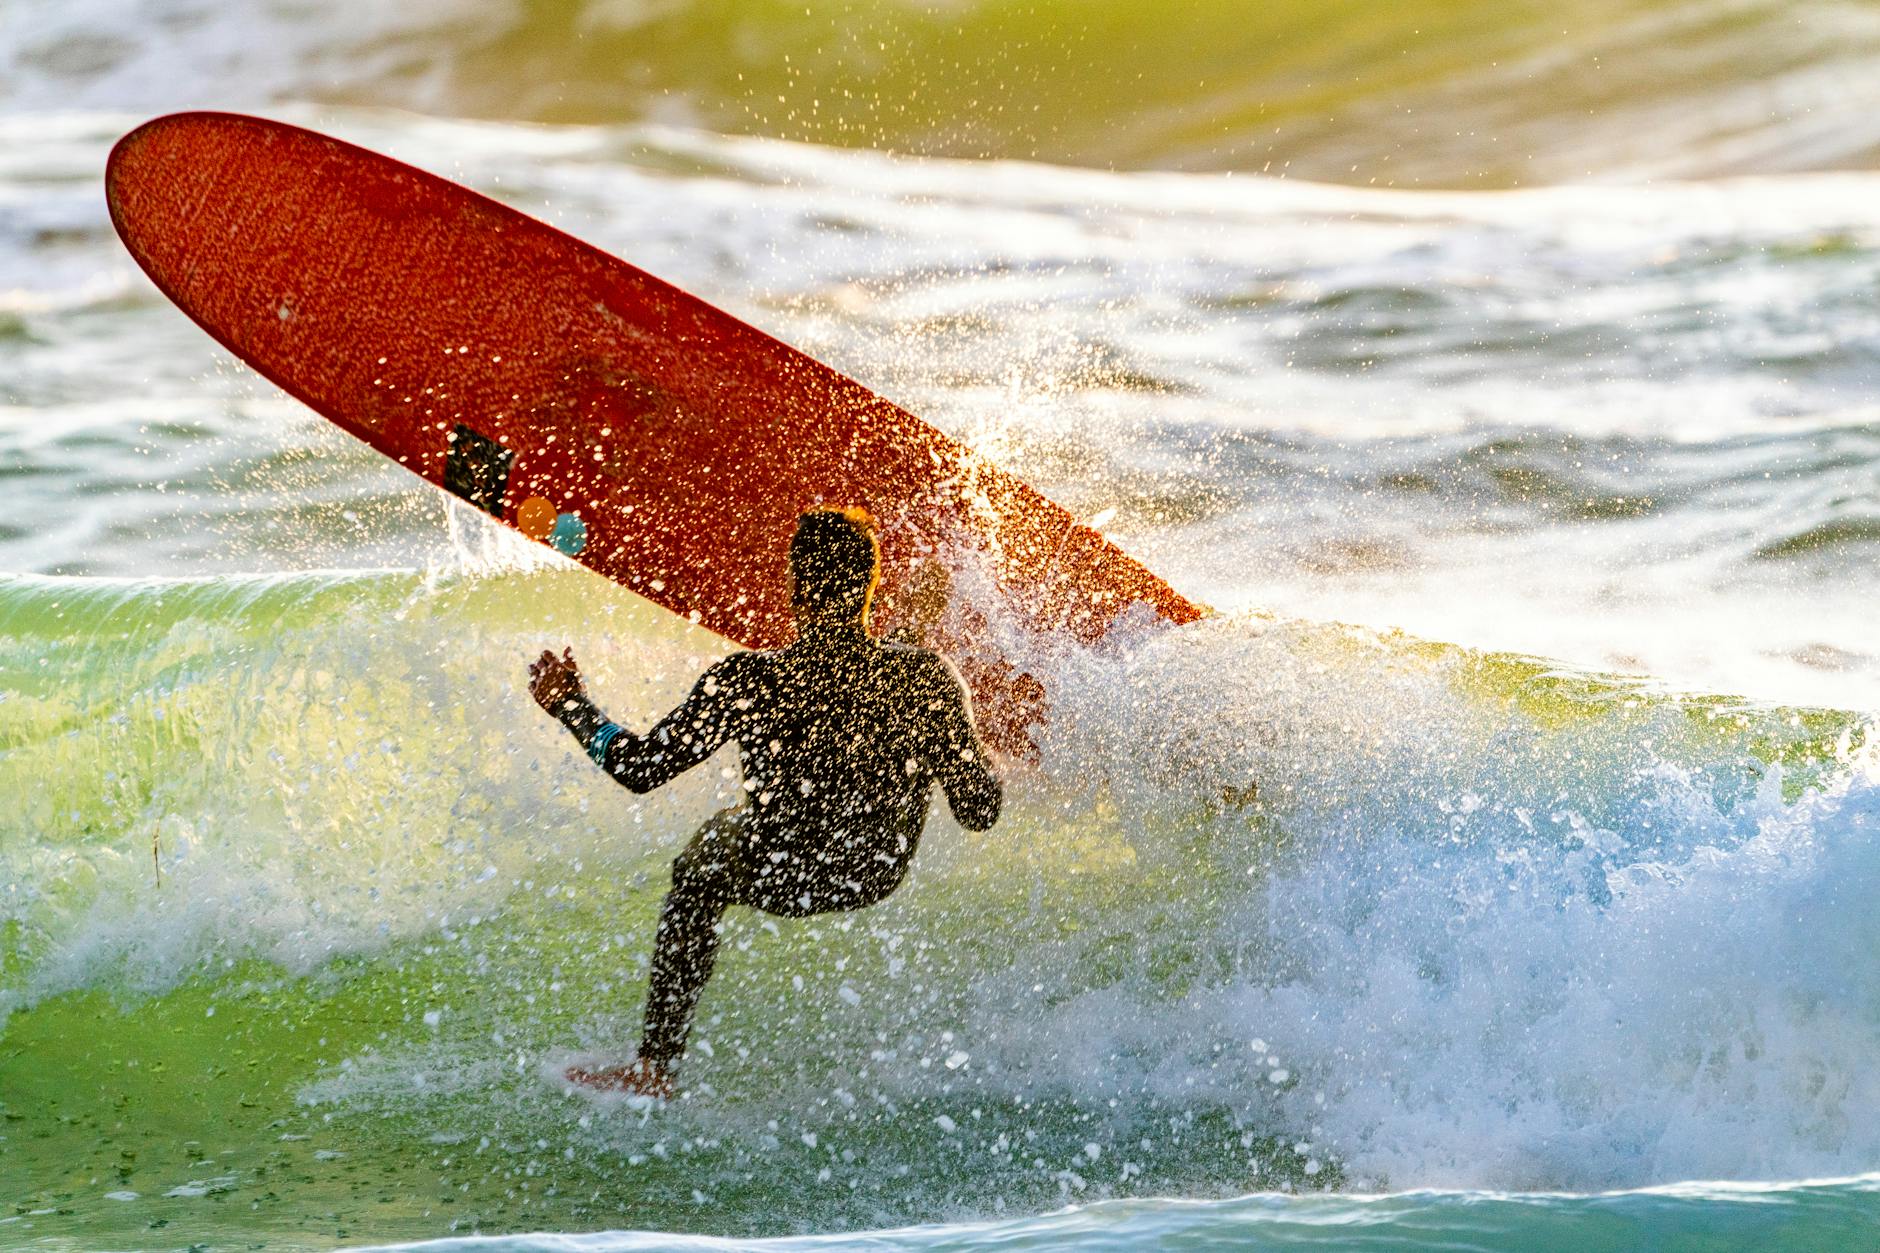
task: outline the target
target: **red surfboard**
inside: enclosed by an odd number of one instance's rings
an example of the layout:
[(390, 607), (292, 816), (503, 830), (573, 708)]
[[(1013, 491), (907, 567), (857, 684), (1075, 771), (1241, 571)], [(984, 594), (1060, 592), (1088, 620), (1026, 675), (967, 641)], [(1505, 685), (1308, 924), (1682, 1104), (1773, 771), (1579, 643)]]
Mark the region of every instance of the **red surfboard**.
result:
[(213, 112), (160, 117), (127, 134), (112, 151), (105, 181), (112, 220), (129, 251), (164, 293), (236, 356), (323, 416), (424, 478), (651, 600), (747, 648), (779, 647), (794, 636), (782, 566), (797, 515), (816, 504), (864, 505), (881, 524), (884, 576), (877, 621), (885, 628), (920, 624), (925, 640), (954, 654), (973, 685), (984, 728), (1005, 751), (1022, 751), (1047, 695), (1022, 669), (1035, 645), (1098, 641), (1132, 604), (1179, 624), (1202, 611), (1065, 509), (867, 388), (757, 329), (594, 247), (460, 185), (326, 135), (268, 120)]

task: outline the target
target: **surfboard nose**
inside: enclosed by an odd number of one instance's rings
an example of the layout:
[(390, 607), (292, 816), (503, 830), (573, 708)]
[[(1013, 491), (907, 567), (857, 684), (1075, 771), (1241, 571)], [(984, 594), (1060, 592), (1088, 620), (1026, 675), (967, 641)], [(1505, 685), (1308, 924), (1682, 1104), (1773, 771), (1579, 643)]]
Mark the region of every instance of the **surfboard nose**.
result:
[[(195, 111), (161, 115), (142, 123), (118, 139), (107, 156), (104, 181), (107, 204), (116, 231), (128, 246), (148, 246), (154, 233), (174, 214), (163, 212), (163, 201), (179, 202), (192, 180), (188, 177), (191, 166), (200, 167), (203, 150), (193, 138), (204, 118), (256, 121), (243, 115)], [(174, 142), (187, 137), (191, 142)]]

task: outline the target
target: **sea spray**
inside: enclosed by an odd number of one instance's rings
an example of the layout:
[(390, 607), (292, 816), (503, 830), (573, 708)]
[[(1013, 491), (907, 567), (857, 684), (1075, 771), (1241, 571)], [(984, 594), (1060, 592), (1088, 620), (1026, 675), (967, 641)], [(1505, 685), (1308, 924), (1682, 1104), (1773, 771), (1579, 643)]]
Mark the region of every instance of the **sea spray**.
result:
[[(1876, 706), (1872, 631), (1875, 318), (1871, 174), (1619, 183), (1632, 173), (1832, 164), (1871, 138), (1859, 14), (1696, 4), (1544, 22), (1530, 59), (1477, 58), (1421, 81), (1489, 107), (1472, 137), (1517, 160), (1518, 194), (1406, 191), (1431, 172), (1509, 178), (1400, 101), (1280, 138), (1350, 187), (1303, 181), (1305, 162), (1220, 176), (1111, 169), (1188, 160), (1155, 132), (1120, 157), (1115, 73), (1046, 102), (1102, 140), (1101, 168), (936, 160), (716, 134), (695, 124), (739, 93), (651, 125), (523, 126), (294, 102), (266, 106), (447, 173), (572, 230), (829, 359), (1028, 478), (1222, 616), (1104, 654), (1035, 656), (1058, 696), (1039, 769), (1014, 786), (1009, 823), (980, 839), (936, 821), (904, 892), (856, 918), (781, 923), (735, 910), (689, 1073), (696, 1097), (659, 1111), (572, 1100), (551, 1082), (564, 1058), (618, 1056), (633, 1038), (666, 860), (729, 783), (709, 770), (640, 801), (611, 788), (519, 693), (523, 659), (571, 642), (612, 713), (643, 725), (720, 649), (594, 580), (522, 561), (497, 528), (458, 533), (438, 496), (232, 365), (137, 276), (106, 221), (97, 174), (111, 141), (182, 84), (233, 106), (319, 90), (454, 109), (482, 13), (432, 39), (432, 15), (306, 9), (274, 40), (237, 4), (181, 28), (80, 2), (0, 30), (10, 110), (0, 124), (0, 568), (0, 655), (0, 1238), (0, 1242), (346, 1244), (470, 1231), (654, 1229), (595, 1247), (938, 1221), (880, 1239), (911, 1247), (1434, 1239), (1437, 1231), (1502, 1249), (1676, 1242), (1860, 1248), (1876, 1221), (1873, 1157), (1872, 731), (1815, 705)], [(678, 60), (609, 8), (548, 5), (519, 20), (538, 33), (577, 15), (613, 88), (627, 43), (683, 70), (736, 73), (716, 10), (662, 7), (659, 29), (689, 32)], [(1390, 154), (1396, 189), (1350, 171), (1353, 143)], [(1363, 1193), (1446, 1182), (1578, 1191)], [(1560, 75), (1619, 105), (1596, 129)], [(1644, 82), (1615, 83), (1613, 46), (1650, 58)], [(1699, 1173), (1756, 1181), (1585, 1192)], [(1781, 84), (1782, 113), (1719, 65)], [(1431, 37), (1432, 9), (1392, 12)]]

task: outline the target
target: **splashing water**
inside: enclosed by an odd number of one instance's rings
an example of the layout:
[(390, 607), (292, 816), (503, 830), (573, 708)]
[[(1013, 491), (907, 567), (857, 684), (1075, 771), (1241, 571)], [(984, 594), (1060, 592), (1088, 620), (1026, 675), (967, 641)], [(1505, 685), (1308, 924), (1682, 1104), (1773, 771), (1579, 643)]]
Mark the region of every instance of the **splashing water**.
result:
[[(1874, 23), (1848, 7), (1613, 3), (1548, 12), (1417, 4), (1349, 22), (1278, 5), (1256, 66), (1243, 6), (1079, 11), (1115, 42), (993, 4), (731, 15), (697, 4), (426, 11), (225, 6), (184, 20), (77, 2), (0, 31), (0, 485), (0, 1081), (0, 1242), (314, 1246), (502, 1232), (529, 1249), (602, 1227), (595, 1249), (882, 1227), (871, 1247), (1473, 1242), (1480, 1246), (1862, 1247), (1876, 1208), (1880, 774), (1872, 717), (1880, 676), (1864, 594), (1877, 570), (1873, 175), (1790, 172), (1871, 163)], [(733, 911), (681, 1101), (655, 1110), (567, 1095), (544, 1076), (631, 1044), (667, 860), (733, 786), (719, 761), (647, 799), (610, 787), (526, 699), (524, 659), (571, 641), (615, 716), (644, 724), (725, 646), (461, 513), (230, 365), (138, 279), (112, 238), (97, 189), (104, 151), (140, 110), (201, 103), (200, 90), (345, 133), (543, 214), (856, 374), (1070, 505), (1219, 615), (1197, 626), (1031, 659), (1057, 696), (1038, 768), (1015, 781), (1008, 819), (984, 837), (935, 820), (907, 887), (864, 914), (793, 921)], [(880, 46), (851, 98), (827, 89), (829, 33), (838, 16)], [(492, 75), (492, 60), (554, 54), (553, 72)], [(928, 53), (940, 39), (983, 53), (942, 74)], [(1001, 159), (914, 162), (866, 146)]]
[[(964, 1217), (1108, 1196), (1226, 1196), (1257, 1186), (1383, 1185), (1593, 1189), (1702, 1177), (1803, 1177), (1874, 1153), (1868, 1056), (1880, 1036), (1873, 979), (1876, 783), (1871, 727), (1850, 716), (1668, 697), (1522, 660), (1276, 618), (1223, 618), (1063, 660), (1043, 765), (989, 836), (937, 824), (909, 886), (876, 910), (804, 921), (735, 917), (690, 1064), (693, 1099), (642, 1112), (563, 1096), (542, 1072), (630, 1041), (665, 857), (733, 783), (714, 769), (651, 801), (613, 789), (530, 711), (514, 670), (536, 644), (577, 634), (617, 715), (643, 719), (680, 692), (713, 643), (572, 571), (435, 576), (384, 574), (125, 582), (13, 578), (1, 591), (12, 672), (60, 675), (9, 693), (8, 787), (35, 797), (6, 846), (10, 1110), (44, 1127), (50, 1110), (11, 1095), (23, 1083), (87, 1110), (86, 1073), (182, 1072), (156, 1089), (227, 1097), (197, 1141), (225, 1193), (266, 1194), (273, 1223), (329, 1207), (378, 1234), (436, 1232), (441, 1215), (495, 1228), (593, 1223), (762, 1232)], [(149, 1160), (173, 1110), (151, 1105), (92, 1150), (138, 1198), (97, 1217), (102, 1233), (210, 1168)], [(87, 1045), (52, 1055), (37, 1046), (83, 1023)]]

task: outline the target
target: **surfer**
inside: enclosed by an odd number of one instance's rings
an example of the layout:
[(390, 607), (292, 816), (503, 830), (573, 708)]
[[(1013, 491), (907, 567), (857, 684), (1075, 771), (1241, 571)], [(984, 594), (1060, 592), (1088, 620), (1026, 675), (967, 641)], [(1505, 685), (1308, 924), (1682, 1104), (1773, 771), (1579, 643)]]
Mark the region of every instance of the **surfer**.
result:
[(568, 729), (603, 770), (637, 794), (656, 788), (733, 742), (737, 743), (745, 800), (707, 820), (676, 859), (657, 929), (640, 1048), (634, 1063), (601, 1069), (570, 1068), (569, 1080), (633, 1094), (669, 1097), (702, 989), (712, 973), (722, 915), (734, 903), (789, 917), (859, 909), (883, 900), (901, 884), (916, 849), (936, 782), (960, 825), (979, 832), (997, 821), (1003, 792), (974, 729), (969, 694), (953, 666), (939, 653), (906, 643), (880, 643), (868, 633), (868, 614), (881, 569), (872, 520), (860, 509), (820, 509), (802, 515), (789, 548), (790, 595), (799, 637), (781, 650), (735, 652), (705, 671), (685, 701), (642, 737), (612, 722), (589, 699), (571, 651), (545, 651), (530, 668), (530, 694)]

